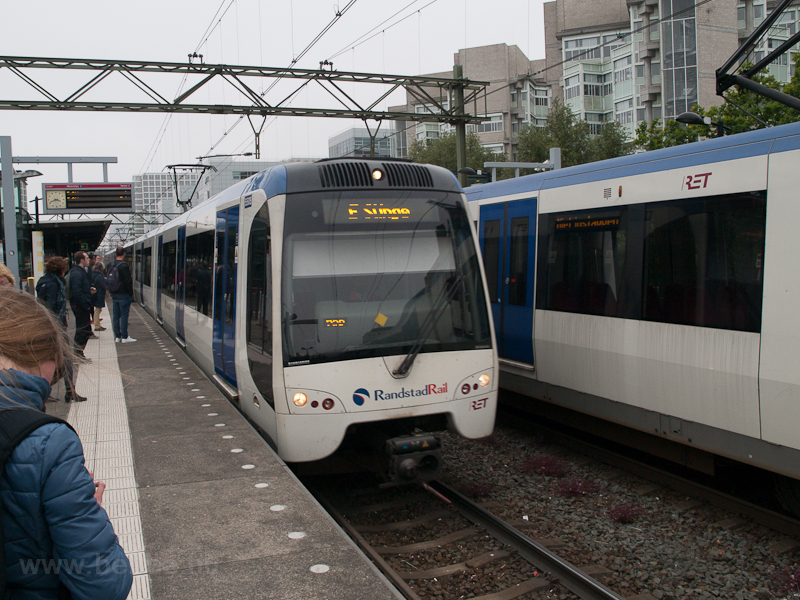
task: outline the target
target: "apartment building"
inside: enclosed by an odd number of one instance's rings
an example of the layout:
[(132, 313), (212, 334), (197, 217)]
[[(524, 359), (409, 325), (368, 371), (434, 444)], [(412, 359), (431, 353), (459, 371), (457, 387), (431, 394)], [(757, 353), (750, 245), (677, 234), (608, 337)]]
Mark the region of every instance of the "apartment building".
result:
[[(639, 123), (672, 118), (698, 104), (707, 108), (723, 102), (716, 94), (716, 71), (777, 5), (777, 0), (556, 0), (544, 3), (545, 59), (530, 61), (518, 47), (503, 44), (458, 50), (453, 63), (462, 65), (467, 79), (489, 81), (487, 103), (477, 106), (477, 114), (490, 117), (490, 121), (473, 127), (483, 145), (514, 159), (518, 132), (526, 125), (544, 126), (553, 97), (562, 100), (596, 133), (605, 122), (619, 121), (632, 135)], [(789, 8), (747, 60), (754, 64), (800, 29), (800, 0)], [(434, 138), (452, 130), (447, 124), (412, 123), (398, 124), (398, 154), (406, 157), (411, 141)], [(797, 45), (768, 68), (779, 81), (788, 82), (794, 74), (793, 54), (800, 50)], [(395, 108), (418, 112), (432, 110), (408, 96), (406, 105)]]

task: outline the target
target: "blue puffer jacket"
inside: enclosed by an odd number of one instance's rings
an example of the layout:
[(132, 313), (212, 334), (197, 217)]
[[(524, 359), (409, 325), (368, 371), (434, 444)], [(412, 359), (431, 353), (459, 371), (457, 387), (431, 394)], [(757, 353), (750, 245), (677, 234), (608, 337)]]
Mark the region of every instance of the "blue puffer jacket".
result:
[[(36, 430), (19, 444), (9, 459), (0, 483), (0, 498), (2, 502), (7, 583), (13, 598), (20, 600), (55, 600), (58, 595), (59, 578), (69, 589), (74, 599), (124, 600), (132, 586), (132, 570), (105, 511), (94, 498), (95, 486), (85, 467), (82, 447), (79, 437), (63, 424), (47, 424)], [(0, 409), (23, 406), (41, 409), (51, 387), (45, 379), (13, 370), (0, 370)]]

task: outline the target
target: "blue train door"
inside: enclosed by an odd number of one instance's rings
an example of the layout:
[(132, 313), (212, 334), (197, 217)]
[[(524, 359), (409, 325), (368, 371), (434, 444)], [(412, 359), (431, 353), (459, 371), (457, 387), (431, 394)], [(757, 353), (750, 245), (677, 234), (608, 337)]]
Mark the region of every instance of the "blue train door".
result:
[(176, 329), (178, 340), (185, 345), (184, 313), (185, 299), (185, 273), (186, 267), (185, 263), (186, 235), (186, 227), (184, 226), (178, 228), (177, 237), (176, 262), (175, 311)]
[(236, 290), (238, 255), (238, 234), (239, 206), (217, 212), (216, 239), (216, 258), (214, 279), (213, 324), (213, 342), (212, 346), (216, 373), (233, 386), (237, 385), (235, 370), (235, 338)]
[(533, 301), (535, 258), (536, 198), (523, 200), (482, 206), (480, 210), (480, 238), (499, 353), (500, 357), (533, 365)]
[(161, 297), (163, 281), (162, 282), (163, 262), (163, 236), (158, 236), (157, 247), (157, 259), (156, 270), (157, 270), (156, 277), (157, 281), (156, 290), (156, 313), (158, 322), (163, 324), (161, 305)]

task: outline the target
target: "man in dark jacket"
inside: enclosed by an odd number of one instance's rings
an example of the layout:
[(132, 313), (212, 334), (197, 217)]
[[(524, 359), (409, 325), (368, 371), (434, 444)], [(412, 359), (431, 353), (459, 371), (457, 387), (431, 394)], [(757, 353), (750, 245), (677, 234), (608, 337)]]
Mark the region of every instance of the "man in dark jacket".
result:
[(74, 338), (76, 353), (79, 357), (88, 361), (84, 354), (84, 350), (91, 333), (90, 316), (93, 311), (92, 298), (92, 287), (86, 268), (89, 261), (87, 254), (81, 250), (74, 254), (74, 264), (69, 273), (70, 305), (75, 317), (75, 334)]
[(120, 285), (117, 290), (109, 290), (113, 304), (113, 315), (112, 324), (116, 342), (129, 343), (138, 341), (128, 335), (128, 321), (130, 308), (133, 297), (133, 282), (129, 267), (125, 259), (125, 248), (118, 246), (115, 253), (115, 261), (109, 265), (109, 271), (115, 267)]
[[(53, 314), (60, 325), (65, 336), (67, 336), (67, 304), (66, 283), (64, 277), (68, 267), (67, 259), (60, 257), (51, 257), (45, 265), (45, 274), (41, 277), (36, 286), (37, 297)], [(78, 394), (75, 388), (74, 368), (71, 361), (66, 361), (64, 366), (65, 388), (65, 402), (82, 402), (88, 399)]]

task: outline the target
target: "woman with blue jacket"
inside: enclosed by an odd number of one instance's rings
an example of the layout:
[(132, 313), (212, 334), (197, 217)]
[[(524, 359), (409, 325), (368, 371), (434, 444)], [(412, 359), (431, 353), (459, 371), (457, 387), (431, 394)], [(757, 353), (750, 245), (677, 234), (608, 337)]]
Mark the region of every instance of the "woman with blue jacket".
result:
[[(132, 570), (101, 503), (104, 484), (95, 482), (85, 467), (82, 446), (77, 434), (65, 424), (51, 423), (39, 427), (19, 444), (8, 459), (0, 484), (7, 583), (12, 598), (23, 600), (54, 600), (64, 597), (64, 586), (74, 599), (125, 600), (132, 585)], [(69, 352), (69, 347), (59, 327), (49, 311), (26, 295), (0, 289), (0, 409), (23, 407), (41, 411), (50, 392), (50, 384)]]

